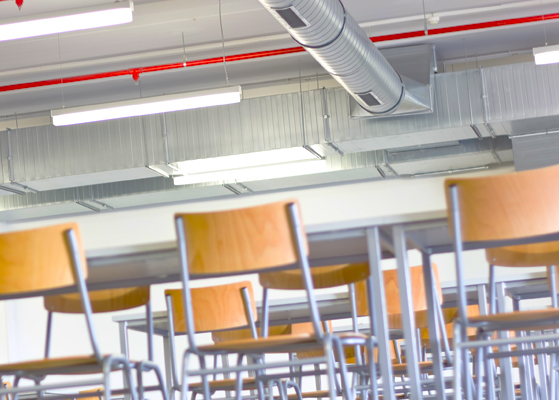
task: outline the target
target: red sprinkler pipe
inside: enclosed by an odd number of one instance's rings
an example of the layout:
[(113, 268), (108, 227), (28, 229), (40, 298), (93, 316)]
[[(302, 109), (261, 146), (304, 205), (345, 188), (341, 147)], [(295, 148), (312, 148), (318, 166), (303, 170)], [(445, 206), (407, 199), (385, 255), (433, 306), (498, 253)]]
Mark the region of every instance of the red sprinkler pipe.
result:
[[(114, 77), (130, 75), (136, 80), (139, 78), (140, 74), (145, 73), (177, 69), (206, 65), (223, 63), (223, 56), (214, 58), (191, 61), (184, 63), (176, 63), (129, 69), (99, 73), (71, 77), (59, 78), (48, 80), (24, 83), (4, 86), (0, 87), (0, 92), (4, 92), (55, 85), (69, 83), (87, 81)], [(227, 56), (225, 58), (226, 62), (254, 59), (301, 52), (306, 51), (301, 47), (291, 48), (258, 52)]]
[[(0, 92), (4, 92), (55, 85), (77, 82), (81, 82), (120, 76), (131, 75), (136, 81), (142, 73), (154, 72), (216, 64), (223, 63), (223, 57), (212, 58), (190, 61), (183, 63), (177, 63), (160, 65), (114, 71), (85, 75), (10, 85), (0, 87)], [(534, 16), (464, 25), (442, 28), (437, 28), (429, 30), (427, 34), (431, 36), (509, 26), (559, 19), (559, 13)], [(275, 50), (271, 50), (227, 56), (225, 58), (225, 62), (231, 62), (256, 59), (303, 52), (305, 51), (303, 47), (293, 47)], [(426, 36), (425, 31), (414, 31), (409, 32), (373, 37), (369, 38), (374, 42), (383, 42), (422, 37)]]
[[(21, 9), (23, 5), (24, 0), (15, 0), (16, 4), (20, 10), (21, 10)], [(9, 1), (7, 0), (0, 0), (1, 1)]]

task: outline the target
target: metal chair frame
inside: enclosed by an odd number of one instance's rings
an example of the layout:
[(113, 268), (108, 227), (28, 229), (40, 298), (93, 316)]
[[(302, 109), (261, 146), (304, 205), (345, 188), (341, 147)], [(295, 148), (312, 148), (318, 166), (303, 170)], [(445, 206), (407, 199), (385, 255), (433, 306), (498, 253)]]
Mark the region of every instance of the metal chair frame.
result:
[[(512, 370), (511, 357), (544, 354), (552, 354), (559, 353), (559, 346), (545, 347), (547, 342), (556, 342), (559, 338), (559, 334), (554, 333), (534, 336), (509, 337), (508, 331), (518, 329), (527, 331), (538, 326), (558, 324), (559, 319), (529, 321), (499, 322), (475, 322), (469, 321), (466, 309), (467, 303), (464, 276), (463, 245), (457, 185), (451, 185), (449, 189), (450, 201), (450, 215), (453, 225), (454, 244), (458, 295), (459, 318), (455, 321), (454, 332), (454, 399), (460, 400), (463, 394), (466, 399), (471, 400), (475, 396), (482, 399), (481, 386), (476, 390), (471, 377), (471, 372), (467, 365), (468, 355), (468, 349), (479, 349), (479, 354), (485, 365), (485, 372), (486, 398), (492, 400), (496, 398), (492, 378), (491, 367), (488, 361), (495, 358), (500, 358), (504, 376), (500, 396), (504, 399), (515, 399), (515, 394), (512, 379)], [(502, 240), (484, 243), (485, 247), (499, 247), (511, 245), (529, 244), (557, 239), (544, 237), (529, 237), (521, 239)], [(504, 286), (501, 284), (489, 289), (498, 293), (496, 297), (499, 309), (504, 310)], [(476, 327), (479, 332), (478, 340), (468, 342), (466, 332), (467, 327)], [(529, 342), (538, 344), (536, 348), (532, 349), (523, 348), (519, 350), (511, 351), (509, 345), (514, 344), (522, 346)], [(490, 351), (490, 346), (499, 346), (500, 350), (497, 354)], [(498, 332), (498, 339), (488, 339), (491, 332)], [(494, 301), (491, 306), (495, 306)]]
[[(174, 311), (172, 301), (170, 295), (166, 295), (166, 301), (168, 320), (169, 344), (170, 349), (171, 379), (172, 384), (169, 390), (170, 397), (173, 398), (176, 391), (182, 391), (182, 386), (178, 377), (175, 358), (176, 350), (174, 320)], [(251, 332), (253, 338), (257, 338), (257, 331), (254, 319), (252, 313), (252, 307), (247, 287), (243, 287), (240, 293)], [(295, 382), (276, 380), (271, 379), (271, 383), (277, 387), (282, 399), (287, 400), (287, 396), (286, 392), (287, 388), (294, 388), (296, 393), (300, 393), (299, 387)], [(214, 354), (213, 363), (213, 368), (218, 368), (218, 356), (221, 356), (222, 366), (229, 367), (229, 361), (228, 354)], [(192, 393), (191, 400), (194, 400), (197, 394), (203, 394), (203, 388), (198, 389), (191, 389)], [(218, 391), (226, 391), (227, 398), (231, 398), (230, 394), (230, 390), (223, 389), (210, 390), (210, 395)], [(264, 391), (265, 387), (261, 381), (256, 382), (259, 391)], [(240, 354), (237, 358), (237, 365), (243, 362)], [(243, 396), (243, 399), (257, 398), (252, 394), (249, 396)], [(224, 372), (224, 379), (229, 379), (231, 374)], [(242, 391), (242, 379), (237, 384)], [(214, 374), (214, 380), (218, 380), (217, 374)]]
[[(181, 399), (186, 400), (188, 389), (188, 377), (192, 375), (202, 376), (202, 390), (205, 400), (211, 400), (208, 375), (227, 373), (237, 373), (236, 399), (241, 400), (241, 372), (248, 371), (256, 371), (256, 380), (263, 382), (283, 377), (275, 375), (266, 374), (265, 370), (277, 368), (325, 363), (327, 376), (330, 383), (329, 388), (330, 399), (334, 400), (337, 395), (333, 384), (336, 372), (334, 350), (343, 350), (343, 345), (361, 345), (367, 348), (372, 358), (374, 339), (350, 341), (341, 342), (336, 335), (322, 332), (318, 307), (314, 295), (309, 263), (304, 248), (304, 235), (299, 217), (299, 212), (295, 203), (288, 203), (286, 207), (286, 217), (289, 222), (293, 243), (297, 256), (297, 264), (301, 271), (309, 304), (312, 324), (317, 345), (322, 346), (325, 356), (300, 360), (290, 360), (283, 362), (268, 363), (264, 362), (245, 365), (241, 365), (242, 358), (248, 354), (257, 358), (268, 352), (276, 352), (280, 350), (287, 353), (294, 349), (288, 347), (283, 349), (279, 348), (262, 349), (260, 353), (255, 354), (248, 351), (203, 352), (196, 345), (194, 324), (190, 293), (188, 263), (185, 234), (183, 221), (180, 215), (175, 216), (175, 225), (177, 233), (183, 289), (183, 302), (189, 347), (185, 352), (183, 358)], [(205, 355), (226, 354), (235, 354), (239, 355), (238, 364), (232, 367), (207, 368), (204, 359)], [(342, 379), (345, 397), (349, 399), (355, 398), (348, 381), (346, 366), (342, 355), (339, 369)], [(201, 363), (201, 370), (188, 370), (188, 360), (194, 355), (200, 358)], [(371, 369), (371, 375), (376, 375), (374, 363), (370, 363)], [(259, 399), (263, 400), (264, 395), (263, 391), (259, 390)], [(372, 392), (376, 394), (376, 387), (371, 387)], [(249, 273), (255, 273), (260, 272), (253, 270)]]
[[(87, 373), (91, 370), (91, 366), (58, 368), (52, 374), (46, 371), (36, 374), (23, 370), (3, 371), (0, 379), (5, 376), (14, 376), (13, 388), (0, 389), (0, 397), (13, 395), (13, 400), (17, 400), (19, 393), (36, 392), (38, 398), (47, 399), (53, 399), (73, 397), (84, 397), (80, 395), (42, 395), (45, 390), (79, 387), (94, 385), (102, 385), (104, 390), (99, 394), (110, 400), (112, 394), (129, 394), (133, 400), (138, 400), (139, 396), (133, 385), (132, 369), (136, 369), (140, 378), (141, 371), (155, 371), (161, 384), (152, 390), (161, 390), (164, 400), (169, 400), (164, 384), (163, 377), (158, 366), (150, 360), (135, 363), (131, 363), (125, 355), (110, 355), (104, 356), (100, 353), (92, 317), (92, 309), (83, 273), (84, 266), (79, 255), (79, 247), (75, 229), (69, 229), (64, 232), (64, 237), (71, 260), (72, 269), (86, 322), (91, 345), (97, 366), (101, 367), (103, 377), (99, 379), (92, 379), (75, 381), (68, 383), (40, 384), (50, 374), (62, 375), (66, 374)], [(123, 371), (127, 389), (117, 390), (112, 390), (110, 380), (110, 373), (116, 371)], [(52, 315), (49, 311), (47, 322), (47, 333), (45, 349), (45, 358), (48, 358), (51, 338)], [(19, 387), (20, 379), (27, 379), (35, 382), (34, 386)], [(148, 305), (148, 312), (151, 317), (151, 310)], [(153, 339), (149, 339), (150, 347)], [(143, 389), (139, 388), (139, 394)]]

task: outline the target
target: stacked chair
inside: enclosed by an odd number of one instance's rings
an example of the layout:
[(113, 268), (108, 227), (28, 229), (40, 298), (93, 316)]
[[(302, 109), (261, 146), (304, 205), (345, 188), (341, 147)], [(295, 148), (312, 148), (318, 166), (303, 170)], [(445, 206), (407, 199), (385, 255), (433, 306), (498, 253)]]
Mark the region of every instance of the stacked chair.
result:
[[(393, 331), (402, 333), (402, 313), (399, 298), (399, 290), (396, 270), (385, 270), (383, 274), (385, 293), (387, 299), (387, 316), (389, 328)], [(422, 265), (410, 267), (410, 274), (412, 285), (413, 311), (418, 331), (427, 330), (427, 302)], [(444, 312), (441, 308), (442, 298), (442, 292), (439, 279), (437, 266), (433, 263), (432, 268), (436, 293), (436, 308), (435, 312), (439, 327), (443, 327), (454, 318), (455, 313)], [(398, 394), (407, 394), (405, 387), (407, 367), (405, 359), (400, 352), (400, 340), (393, 340), (395, 359), (392, 367), (395, 376), (401, 376), (399, 384), (402, 388), (398, 390)], [(355, 287), (356, 297), (356, 312), (358, 317), (364, 317), (369, 316), (367, 293), (365, 282), (358, 282)], [(448, 367), (452, 365), (452, 358), (445, 329), (441, 329), (442, 344), (446, 351), (446, 356), (444, 366)], [(420, 370), (426, 379), (428, 373), (432, 371), (433, 362), (426, 360), (424, 352), (419, 355), (420, 362)], [(426, 380), (425, 388), (427, 392), (430, 388)]]
[[(256, 339), (258, 335), (256, 330), (254, 317), (256, 313), (252, 284), (249, 280), (235, 283), (191, 289), (190, 294), (194, 321), (197, 334), (211, 332), (214, 343), (218, 344), (245, 340)], [(165, 291), (168, 314), (168, 329), (170, 333), (170, 349), (172, 372), (171, 398), (176, 391), (181, 391), (179, 375), (176, 369), (176, 336), (186, 334), (186, 323), (182, 300), (182, 289), (174, 289)], [(210, 394), (219, 391), (231, 392), (238, 388), (240, 391), (257, 389), (263, 391), (263, 381), (258, 382), (254, 377), (243, 377), (239, 374), (236, 379), (231, 379), (229, 373), (225, 372), (220, 377), (218, 373), (210, 376), (207, 382)], [(205, 382), (189, 382), (188, 388), (193, 394), (192, 398), (203, 392)], [(228, 366), (229, 359), (226, 353), (215, 353), (212, 369), (217, 367), (220, 359), (224, 367)], [(206, 357), (199, 357), (199, 368), (207, 368)], [(278, 333), (284, 333), (287, 327), (283, 326)]]
[[(553, 241), (558, 239), (559, 225), (559, 165), (537, 170), (479, 178), (447, 179), (445, 183), (449, 214), (449, 222), (455, 243), (459, 317), (456, 321), (454, 332), (454, 376), (455, 398), (496, 398), (492, 360), (499, 357), (502, 380), (499, 394), (501, 399), (513, 399), (516, 395), (512, 377), (511, 358), (517, 355), (521, 369), (521, 399), (532, 399), (536, 394), (546, 399), (557, 398), (557, 379), (545, 378), (539, 394), (534, 388), (530, 365), (533, 355), (550, 354), (552, 359), (551, 368), (551, 378), (555, 375), (558, 333), (533, 334), (558, 327), (559, 321), (559, 310), (556, 306), (556, 279), (550, 279), (553, 305), (551, 309), (505, 312), (504, 286), (494, 284), (494, 265), (515, 266), (556, 265), (559, 260)], [(492, 312), (487, 315), (470, 316), (467, 312), (463, 251), (468, 242), (480, 242), (485, 248), (496, 249), (487, 251), (488, 260), (492, 266), (490, 272), (490, 308)], [(483, 381), (478, 375), (475, 386), (470, 383), (469, 353), (472, 349), (477, 351), (478, 372), (483, 364), (485, 373)], [(467, 328), (475, 328), (477, 332), (476, 340), (468, 341)], [(499, 351), (493, 352), (493, 346), (499, 346)], [(516, 336), (511, 336), (510, 331), (518, 332)], [(510, 349), (511, 344), (516, 345), (516, 349)]]
[[(343, 346), (363, 346), (372, 358), (374, 340), (371, 336), (357, 333), (334, 334), (323, 331), (315, 296), (313, 283), (307, 257), (308, 248), (296, 201), (285, 201), (249, 208), (209, 213), (177, 214), (175, 218), (181, 267), (182, 293), (182, 309), (184, 313), (185, 329), (189, 346), (184, 355), (182, 371), (176, 382), (181, 382), (181, 395), (185, 400), (190, 387), (189, 377), (195, 375), (200, 376), (201, 392), (206, 400), (210, 398), (211, 388), (209, 376), (230, 373), (235, 374), (235, 396), (240, 399), (242, 391), (242, 372), (254, 370), (258, 396), (261, 400), (266, 395), (262, 386), (281, 378), (280, 373), (270, 372), (278, 368), (320, 364), (325, 363), (329, 384), (329, 398), (336, 399), (335, 374), (340, 373), (344, 397), (350, 399), (355, 397), (349, 381), (343, 355)], [(199, 345), (196, 339), (197, 325), (193, 294), (189, 283), (192, 278), (210, 278), (215, 275), (261, 273), (293, 268), (300, 270), (309, 306), (313, 329), (312, 333), (283, 335), (233, 340), (206, 345)], [(289, 353), (322, 349), (324, 355), (307, 359), (266, 362), (264, 355), (272, 353)], [(207, 368), (205, 358), (218, 355), (237, 355), (237, 366)], [(200, 369), (192, 369), (189, 362), (192, 357), (198, 358)], [(248, 364), (242, 364), (246, 355), (256, 361)], [(371, 390), (376, 397), (376, 380), (372, 379)], [(374, 363), (370, 363), (372, 376), (376, 376)], [(338, 355), (338, 369), (334, 356), (335, 351)]]
[[(150, 286), (101, 290), (89, 292), (92, 314), (121, 311), (144, 306), (145, 310), (147, 325), (153, 327), (153, 321), (150, 303)], [(158, 390), (166, 400), (167, 393), (162, 374), (157, 364), (153, 363), (153, 329), (148, 329), (147, 340), (148, 360), (130, 362), (131, 367), (136, 370), (138, 397), (143, 400), (144, 391)], [(77, 314), (84, 313), (80, 295), (72, 293), (44, 297), (44, 307), (48, 312), (45, 351), (45, 358), (49, 358), (54, 313)], [(158, 386), (145, 388), (143, 384), (143, 372), (155, 372), (158, 382)], [(111, 391), (110, 382), (107, 378), (103, 389), (92, 389), (92, 391), (100, 392), (110, 398)], [(126, 351), (125, 358), (129, 359), (128, 351)]]
[[(369, 265), (365, 262), (332, 266), (312, 268), (311, 272), (314, 288), (321, 289), (347, 285), (352, 315), (352, 328), (353, 332), (359, 332), (358, 317), (369, 317), (368, 300), (368, 292), (366, 288), (366, 279), (369, 275)], [(297, 270), (261, 273), (258, 278), (263, 288), (262, 327), (264, 333), (268, 325), (268, 296), (267, 291), (271, 289), (290, 290), (300, 290), (304, 288), (301, 273)], [(412, 283), (414, 311), (417, 329), (427, 329), (427, 305), (422, 266), (410, 268)], [(364, 377), (370, 378), (364, 367), (367, 355), (361, 353), (361, 349), (357, 347), (345, 351), (346, 362), (350, 371), (356, 372), (357, 383), (359, 388), (363, 388)], [(440, 285), (437, 266), (433, 264), (432, 268), (437, 294), (437, 315), (441, 327), (453, 320), (457, 311), (443, 312), (440, 307), (442, 300), (442, 293)], [(399, 301), (390, 301), (387, 305), (389, 328), (395, 332), (402, 331), (402, 315)], [(394, 299), (399, 299), (396, 270), (388, 270), (383, 272), (384, 282), (387, 298)], [(398, 341), (393, 340), (394, 348), (390, 350), (393, 355), (393, 372), (402, 377), (401, 384), (405, 384), (404, 376), (407, 368), (399, 348)], [(328, 396), (328, 391), (318, 390), (311, 392), (303, 392), (303, 397), (321, 397)], [(447, 367), (452, 364), (452, 359), (445, 330), (442, 335), (447, 351)], [(424, 359), (421, 364), (422, 371), (426, 373), (431, 371), (432, 363)], [(309, 330), (309, 324), (299, 324), (298, 330), (304, 332)], [(309, 357), (309, 352), (297, 352), (297, 358)], [(407, 390), (401, 389), (399, 394), (405, 394)], [(317, 389), (321, 388), (317, 382)]]
[[(102, 395), (108, 400), (112, 392), (110, 378), (113, 371), (123, 372), (127, 389), (123, 391), (130, 394), (133, 400), (139, 399), (133, 380), (132, 370), (136, 367), (140, 370), (153, 369), (159, 376), (159, 389), (166, 400), (166, 392), (159, 369), (152, 362), (140, 363), (131, 362), (123, 355), (103, 355), (100, 351), (96, 338), (92, 315), (94, 311), (117, 308), (117, 296), (109, 296), (109, 302), (94, 301), (94, 310), (86, 288), (87, 265), (81, 243), (79, 228), (76, 224), (70, 223), (26, 231), (0, 234), (0, 267), (2, 271), (0, 282), (0, 299), (10, 299), (50, 295), (57, 291), (77, 291), (79, 295), (50, 297), (45, 299), (45, 306), (51, 311), (83, 313), (87, 325), (92, 354), (81, 356), (54, 358), (49, 356), (50, 333), (47, 338), (46, 354), (43, 359), (0, 365), (0, 374), (2, 378), (13, 377), (14, 388), (0, 390), (0, 396), (13, 395), (14, 400), (23, 392), (36, 392), (38, 397), (49, 398), (87, 397), (87, 394), (43, 396), (44, 392), (67, 388), (103, 385)], [(86, 375), (102, 373), (102, 378), (77, 380), (48, 384), (41, 383), (49, 375)], [(35, 384), (31, 386), (19, 387), (21, 379), (30, 380)], [(121, 300), (128, 304), (130, 297), (120, 296)], [(49, 327), (52, 317), (49, 313)]]

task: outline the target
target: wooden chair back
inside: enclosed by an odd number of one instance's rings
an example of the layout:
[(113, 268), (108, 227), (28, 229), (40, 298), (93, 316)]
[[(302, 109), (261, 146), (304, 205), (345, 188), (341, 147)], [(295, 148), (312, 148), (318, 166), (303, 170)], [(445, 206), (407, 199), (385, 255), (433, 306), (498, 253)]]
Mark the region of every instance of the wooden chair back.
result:
[[(196, 333), (219, 331), (220, 330), (228, 330), (236, 328), (247, 327), (249, 323), (241, 293), (242, 288), (247, 287), (252, 309), (253, 315), (256, 319), (256, 309), (252, 285), (250, 281), (245, 281), (223, 285), (191, 289), (193, 317)], [(182, 293), (182, 289), (171, 289), (165, 291), (165, 296), (170, 296), (173, 309), (173, 318), (175, 333), (186, 333), (185, 314), (183, 308)]]
[(505, 240), (537, 236), (559, 232), (559, 185), (554, 184), (559, 181), (559, 165), (556, 166), (509, 174), (475, 178), (452, 178), (445, 180), (445, 184), (449, 217), (449, 223), (452, 224), (452, 205), (450, 193), (450, 188), (456, 185), (460, 219), (462, 241), (486, 241)]
[[(447, 337), (449, 341), (450, 346), (454, 345), (452, 340), (454, 332), (453, 333), (454, 328), (453, 323), (454, 319), (458, 317), (458, 309), (454, 307), (452, 308), (447, 308), (443, 309), (443, 317), (445, 324), (445, 329)], [(425, 348), (430, 348), (430, 342), (428, 328), (422, 328), (420, 333), (421, 341), (421, 346)], [(469, 317), (478, 316), (479, 314), (479, 305), (469, 305), (467, 308), (467, 314)], [(477, 333), (477, 328), (473, 328), (469, 327), (467, 330), (467, 337), (473, 340)]]
[[(390, 329), (402, 329), (402, 318), (397, 275), (397, 270), (385, 270), (383, 272), (387, 311), (388, 321)], [(422, 266), (410, 267), (410, 272), (412, 292), (412, 300), (416, 321), (416, 327), (419, 328), (427, 327), (427, 301), (425, 291), (423, 268)], [(364, 282), (358, 282), (355, 287), (356, 289), (357, 311), (358, 316), (369, 316), (366, 286)], [(442, 304), (442, 292), (439, 277), (437, 264), (432, 264), (433, 275), (439, 303)]]
[[(89, 292), (89, 295), (93, 313), (111, 312), (129, 309), (145, 305), (150, 301), (150, 287), (148, 286), (139, 287), (101, 290)], [(83, 313), (83, 310), (79, 294), (64, 294), (62, 295), (45, 296), (44, 301), (44, 306), (48, 311), (64, 313)]]
[(496, 266), (515, 267), (531, 267), (559, 265), (559, 242), (554, 242), (537, 243), (531, 244), (492, 248), (486, 250), (486, 258), (488, 263)]
[[(313, 284), (315, 289), (329, 288), (337, 286), (346, 285), (366, 279), (369, 275), (369, 268), (368, 263), (356, 263), (352, 264), (346, 264), (322, 267), (315, 267), (311, 269)], [(264, 287), (272, 289), (297, 290), (301, 290), (305, 289), (302, 277), (300, 270), (288, 270), (284, 271), (268, 272), (259, 274), (259, 278), (260, 284)]]
[[(242, 209), (206, 213), (176, 214), (174, 218), (181, 218), (184, 227), (187, 256), (187, 263), (190, 274), (219, 274), (241, 272), (247, 272), (297, 263), (297, 255), (287, 210), (288, 204), (297, 203), (295, 199)], [(308, 245), (305, 238), (305, 247), (308, 254)]]
[(79, 252), (84, 277), (87, 277), (87, 265), (85, 255), (82, 249), (79, 227), (74, 223), (68, 223), (30, 230), (0, 234), (0, 269), (2, 273), (0, 277), (0, 294), (7, 295), (29, 292), (30, 296), (34, 292), (76, 285), (72, 265), (72, 257), (69, 251), (69, 247), (66, 242), (65, 232), (72, 229), (75, 231), (79, 246)]

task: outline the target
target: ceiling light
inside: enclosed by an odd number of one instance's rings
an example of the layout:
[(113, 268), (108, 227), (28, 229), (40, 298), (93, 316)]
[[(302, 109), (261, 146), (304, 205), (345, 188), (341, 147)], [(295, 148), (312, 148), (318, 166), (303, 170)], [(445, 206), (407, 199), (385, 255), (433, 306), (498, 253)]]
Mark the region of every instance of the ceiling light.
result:
[(303, 147), (296, 147), (294, 148), (288, 148), (242, 154), (186, 161), (177, 163), (178, 168), (185, 173), (192, 174), (204, 173), (243, 168), (260, 166), (273, 164), (288, 163), (298, 161), (315, 160), (317, 157)]
[(132, 22), (133, 2), (131, 0), (122, 2), (110, 3), (105, 5), (72, 9), (52, 13), (33, 15), (3, 20), (0, 19), (0, 41), (4, 41), (80, 30), (110, 26)]
[(542, 65), (555, 63), (559, 63), (559, 45), (551, 45), (553, 46), (548, 46), (533, 48), (533, 52), (535, 60), (536, 65)]
[(301, 147), (297, 147), (236, 155), (188, 161), (177, 163), (180, 170), (184, 175), (174, 177), (174, 185), (180, 185), (224, 181), (251, 181), (304, 175), (327, 172), (328, 168), (325, 159), (317, 159), (316, 155)]
[(145, 98), (87, 106), (61, 109), (51, 111), (52, 123), (56, 126), (62, 126), (130, 117), (154, 114), (237, 103), (241, 102), (241, 86), (223, 88)]

